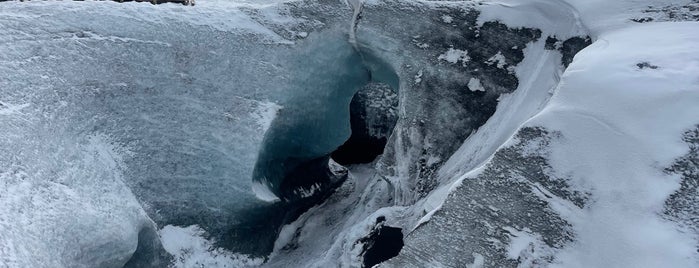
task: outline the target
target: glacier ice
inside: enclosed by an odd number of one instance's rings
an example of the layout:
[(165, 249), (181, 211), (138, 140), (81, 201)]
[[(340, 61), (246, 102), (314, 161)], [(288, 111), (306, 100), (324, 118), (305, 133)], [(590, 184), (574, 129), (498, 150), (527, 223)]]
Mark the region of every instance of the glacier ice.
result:
[(335, 184), (343, 178), (332, 173), (328, 164), (330, 154), (351, 137), (350, 104), (353, 97), (361, 88), (368, 85), (373, 81), (385, 84), (396, 84), (397, 80), (390, 67), (362, 48), (356, 48), (347, 41), (345, 33), (340, 32), (336, 35), (328, 34), (321, 36), (315, 35), (307, 38), (308, 45), (301, 54), (294, 54), (294, 58), (284, 62), (292, 66), (306, 66), (305, 68), (291, 69), (290, 80), (280, 87), (283, 92), (294, 92), (286, 99), (281, 101), (282, 106), (265, 135), (255, 167), (253, 178), (255, 182), (266, 186), (277, 197), (286, 201), (290, 201), (316, 194), (308, 192), (315, 188), (319, 192), (324, 192), (328, 186)]
[[(264, 48), (280, 48), (280, 54), (291, 55), (282, 37), (255, 29), (266, 29), (236, 9), (218, 11), (210, 20), (230, 16), (227, 20), (209, 22), (198, 19), (216, 11), (210, 8), (199, 15), (180, 13), (186, 6), (159, 6), (144, 13), (142, 4), (100, 3), (96, 4), (70, 3), (3, 3), (2, 30), (2, 103), (28, 106), (5, 117), (13, 122), (2, 130), (3, 174), (17, 167), (23, 168), (29, 179), (17, 181), (17, 186), (32, 180), (54, 191), (49, 178), (70, 178), (66, 191), (54, 194), (55, 199), (67, 194), (77, 200), (106, 192), (106, 201), (98, 197), (100, 211), (115, 206), (114, 212), (94, 215), (74, 205), (68, 205), (55, 216), (46, 208), (56, 204), (50, 202), (33, 210), (40, 215), (26, 216), (28, 220), (43, 218), (57, 223), (40, 227), (81, 229), (69, 220), (64, 225), (58, 216), (73, 210), (83, 210), (86, 216), (75, 215), (75, 221), (85, 225), (92, 218), (108, 217), (103, 227), (89, 226), (97, 234), (73, 235), (87, 241), (80, 247), (47, 246), (85, 251), (94, 243), (106, 242), (118, 228), (132, 230), (133, 235), (116, 235), (112, 248), (122, 253), (113, 256), (128, 256), (135, 250), (138, 231), (154, 221), (160, 227), (170, 224), (180, 226), (199, 225), (226, 248), (245, 253), (268, 252), (276, 236), (274, 220), (283, 208), (259, 200), (250, 192), (252, 169), (269, 119), (279, 108), (274, 102), (282, 103), (279, 85), (288, 84), (289, 75), (270, 75), (262, 79), (243, 79), (277, 72), (281, 67), (277, 55), (271, 54)], [(94, 154), (80, 147), (94, 136), (106, 137), (101, 146), (113, 146), (117, 152), (105, 155), (121, 158), (118, 171), (110, 172), (94, 161), (80, 165), (83, 153), (88, 160)], [(72, 255), (48, 250), (38, 250), (47, 254), (33, 258), (59, 261)], [(7, 238), (22, 247), (30, 236)], [(2, 215), (11, 218), (22, 210)], [(84, 187), (83, 191), (69, 191), (77, 186)], [(89, 173), (92, 169), (110, 174)], [(76, 173), (60, 176), (59, 171)], [(109, 187), (109, 181), (122, 186)], [(11, 196), (25, 196), (18, 191)]]
[[(302, 0), (230, 1), (199, 1), (195, 7), (169, 4), (50, 2), (0, 2), (0, 233), (0, 267), (360, 267), (378, 263), (380, 267), (695, 267), (699, 265), (696, 196), (697, 56), (697, 22), (676, 22), (697, 19), (696, 0), (605, 1), (601, 0), (373, 1)], [(397, 253), (375, 248), (385, 242), (404, 245)], [(381, 239), (384, 230), (402, 238)]]

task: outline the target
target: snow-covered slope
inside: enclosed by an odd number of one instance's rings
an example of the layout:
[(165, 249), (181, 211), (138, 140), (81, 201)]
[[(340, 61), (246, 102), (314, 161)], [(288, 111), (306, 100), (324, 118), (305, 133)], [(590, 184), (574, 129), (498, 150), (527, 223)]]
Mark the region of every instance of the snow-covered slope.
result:
[[(696, 131), (699, 112), (698, 58), (696, 52), (699, 42), (697, 23), (658, 23), (611, 31), (601, 35), (598, 41), (578, 54), (563, 76), (554, 96), (543, 111), (527, 122), (509, 142), (505, 144), (481, 170), (465, 175), (438, 212), (425, 224), (408, 237), (408, 245), (401, 256), (389, 262), (396, 265), (433, 262), (451, 266), (461, 266), (477, 256), (483, 257), (487, 266), (518, 265), (530, 266), (539, 263), (551, 263), (558, 267), (694, 267), (698, 264), (696, 227), (691, 219), (696, 217), (696, 204), (682, 203), (682, 207), (673, 207), (667, 198), (680, 189), (680, 184), (695, 185), (697, 178), (691, 174), (683, 176), (669, 170), (676, 161), (689, 153), (689, 148), (697, 146), (683, 142), (683, 137)], [(672, 198), (691, 198), (696, 192), (685, 190)], [(458, 252), (467, 256), (460, 259), (448, 259)], [(668, 215), (681, 215), (686, 218), (673, 220)]]
[(589, 193), (590, 203), (583, 210), (567, 215), (568, 211), (559, 211), (573, 224), (577, 240), (561, 254), (561, 267), (613, 266), (654, 267), (664, 266), (689, 267), (699, 265), (697, 250), (699, 234), (688, 222), (673, 222), (664, 218), (665, 209), (673, 210), (678, 209), (696, 212), (698, 204), (684, 204), (690, 207), (665, 207), (666, 200), (679, 189), (682, 180), (697, 180), (667, 171), (677, 159), (688, 153), (689, 145), (682, 141), (683, 136), (696, 130), (699, 119), (699, 57), (696, 52), (699, 45), (699, 23), (660, 23), (631, 27), (602, 34), (595, 44), (578, 54), (576, 61), (568, 70), (555, 97), (543, 112), (527, 124), (562, 133), (562, 144), (551, 144), (550, 162), (557, 173), (566, 175), (571, 186)]
[[(692, 201), (697, 197), (696, 155), (695, 133), (699, 119), (699, 81), (697, 56), (699, 24), (695, 22), (639, 24), (631, 20), (648, 13), (649, 6), (668, 3), (615, 2), (608, 10), (604, 3), (572, 2), (574, 12), (596, 40), (592, 45), (579, 53), (563, 75), (554, 96), (541, 113), (530, 120), (482, 167), (464, 174), (450, 190), (449, 197), (437, 191), (426, 209), (441, 206), (429, 213), (428, 221), (407, 236), (404, 252), (384, 265), (390, 267), (419, 266), (476, 267), (531, 266), (581, 267), (696, 267), (699, 263), (696, 222), (697, 206)], [(486, 140), (472, 136), (446, 167), (464, 165), (474, 151), (468, 144)], [(509, 24), (527, 24), (526, 20), (501, 14)], [(691, 10), (680, 3), (673, 3), (675, 10)], [(658, 14), (656, 20), (672, 18)]]

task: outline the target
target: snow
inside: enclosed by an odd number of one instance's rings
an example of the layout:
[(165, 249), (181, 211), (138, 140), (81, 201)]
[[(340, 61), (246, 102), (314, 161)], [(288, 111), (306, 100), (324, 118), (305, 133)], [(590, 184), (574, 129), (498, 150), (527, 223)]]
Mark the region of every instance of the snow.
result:
[(484, 257), (480, 254), (477, 253), (473, 253), (472, 255), (474, 259), (473, 263), (467, 266), (466, 268), (480, 268), (484, 267), (485, 261), (486, 261)]
[(451, 16), (447, 15), (444, 15), (441, 17), (443, 22), (446, 23), (451, 23), (453, 22), (453, 18)]
[[(594, 201), (584, 209), (575, 212), (561, 211), (574, 225), (578, 240), (557, 257), (560, 267), (696, 267), (698, 260), (696, 252), (697, 238), (682, 232), (677, 224), (662, 219), (660, 215), (665, 201), (680, 185), (677, 176), (664, 174), (662, 170), (687, 151), (680, 135), (698, 123), (699, 105), (699, 58), (697, 51), (699, 44), (699, 23), (682, 23), (656, 23), (609, 31), (600, 35), (598, 41), (577, 55), (548, 106), (527, 125), (541, 126), (561, 132), (566, 139), (552, 146), (553, 152), (550, 158), (553, 169), (572, 178), (571, 183), (590, 192)], [(661, 67), (657, 69), (639, 69), (635, 63), (648, 61)]]
[(484, 92), (485, 90), (482, 85), (479, 79), (477, 78), (471, 78), (468, 83), (468, 86), (469, 90), (474, 91), (480, 91)]
[(527, 228), (520, 230), (510, 227), (504, 227), (503, 229), (508, 232), (508, 236), (510, 237), (510, 241), (506, 248), (507, 258), (519, 261), (518, 267), (524, 268), (527, 267), (538, 267), (540, 260), (547, 258), (551, 258), (555, 251), (543, 242), (542, 238)]
[(272, 192), (270, 190), (267, 186), (264, 185), (259, 182), (253, 182), (252, 185), (252, 190), (256, 198), (257, 198), (266, 202), (277, 202), (281, 200)]
[(496, 67), (502, 69), (507, 63), (506, 58), (502, 54), (500, 51), (494, 55), (485, 62), (490, 65), (496, 64)]
[(205, 233), (202, 229), (195, 225), (184, 227), (179, 227), (171, 225), (166, 225), (159, 232), (164, 249), (174, 257), (174, 262), (171, 267), (176, 268), (210, 267), (212, 268), (235, 267), (256, 267), (260, 265), (264, 262), (264, 258), (252, 258), (244, 255), (232, 253), (214, 246), (212, 242), (204, 238)]
[(640, 16), (645, 16), (644, 11), (651, 6), (665, 6), (671, 4), (678, 5), (691, 2), (688, 0), (646, 0), (642, 1), (626, 0), (615, 1), (593, 0), (588, 1), (582, 0), (563, 0), (575, 10), (576, 15), (586, 27), (592, 36), (596, 37), (608, 31), (612, 31), (624, 28), (638, 23), (632, 21), (631, 19)]
[[(488, 21), (499, 21), (511, 27), (526, 27), (539, 29), (543, 32), (543, 36), (551, 35), (555, 35), (560, 39), (564, 40), (571, 37), (588, 34), (587, 24), (582, 24), (578, 10), (574, 8), (565, 0), (552, 1), (546, 0), (487, 0), (481, 2), (480, 10), (481, 14), (478, 19), (479, 26)], [(597, 3), (595, 7), (605, 7), (610, 3)], [(578, 2), (590, 2), (582, 0)]]
[(468, 56), (468, 52), (464, 50), (449, 48), (446, 52), (438, 56), (438, 59), (446, 61), (453, 64), (460, 62), (464, 64), (470, 61), (470, 57)]
[[(572, 1), (571, 5), (555, 3), (569, 12), (554, 13), (546, 10), (556, 1), (485, 1), (483, 21), (498, 19), (512, 26), (538, 26), (546, 34), (564, 38), (590, 31), (597, 41), (590, 47), (577, 55), (574, 62), (558, 82), (560, 73), (552, 72), (552, 77), (531, 75), (532, 66), (522, 62), (516, 71), (523, 83), (513, 94), (503, 96), (495, 115), (468, 140), (440, 171), (445, 178), (455, 174), (460, 178), (437, 189), (422, 203), (427, 213), (416, 225), (429, 224), (429, 220), (460, 181), (478, 176), (481, 166), (477, 163), (487, 163), (489, 155), (499, 146), (506, 147), (514, 141), (507, 135), (544, 106), (544, 111), (524, 126), (544, 126), (548, 129), (562, 132), (564, 139), (553, 145), (552, 165), (557, 174), (566, 178), (573, 176), (574, 188), (591, 193), (590, 204), (582, 210), (547, 191), (540, 185), (534, 187), (544, 200), (549, 200), (551, 208), (573, 223), (577, 240), (556, 254), (553, 267), (695, 267), (699, 264), (696, 249), (698, 235), (684, 229), (677, 223), (666, 221), (661, 215), (665, 199), (679, 187), (679, 177), (663, 173), (663, 169), (688, 150), (681, 140), (682, 134), (697, 124), (699, 86), (697, 56), (698, 23), (655, 23), (640, 25), (630, 21), (647, 3), (660, 4), (653, 1), (616, 1), (612, 3), (604, 1)], [(573, 23), (572, 27), (536, 19), (514, 16), (509, 12), (502, 12), (502, 6), (515, 9), (536, 7), (549, 14), (571, 14), (563, 21)], [(509, 246), (511, 258), (520, 258), (521, 267), (533, 266), (514, 253), (522, 252), (526, 245), (535, 245), (539, 235), (519, 231)], [(636, 67), (642, 61), (660, 67), (656, 69)], [(556, 92), (556, 96), (547, 104), (547, 92)], [(514, 111), (529, 111), (529, 115), (521, 116)], [(531, 108), (521, 109), (515, 103), (525, 104)], [(544, 249), (543, 255), (555, 254)], [(539, 91), (527, 90), (528, 85)], [(538, 66), (553, 66), (552, 62)], [(535, 68), (537, 74), (543, 68)]]
[(422, 78), (423, 72), (421, 69), (420, 71), (418, 71), (416, 75), (414, 77), (414, 83), (416, 84), (420, 84), (418, 83), (422, 82)]

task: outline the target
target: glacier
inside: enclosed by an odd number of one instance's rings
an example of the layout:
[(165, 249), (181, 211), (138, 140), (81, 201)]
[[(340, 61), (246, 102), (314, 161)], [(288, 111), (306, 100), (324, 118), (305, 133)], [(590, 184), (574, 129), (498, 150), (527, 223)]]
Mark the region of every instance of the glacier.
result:
[(699, 267), (699, 138), (699, 2), (695, 0), (548, 0), (419, 1), (415, 0), (200, 0), (196, 5), (65, 1), (0, 2), (0, 248), (0, 267), (685, 267)]

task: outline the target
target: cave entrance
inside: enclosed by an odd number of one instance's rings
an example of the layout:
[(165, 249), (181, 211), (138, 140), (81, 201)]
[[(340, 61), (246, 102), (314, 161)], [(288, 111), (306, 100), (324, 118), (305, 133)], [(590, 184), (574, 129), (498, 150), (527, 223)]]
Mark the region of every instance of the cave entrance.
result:
[(343, 165), (370, 162), (382, 153), (387, 141), (393, 130), (397, 116), (399, 79), (392, 66), (373, 54), (371, 49), (358, 44), (352, 46), (344, 36), (313, 35), (306, 39), (306, 45), (290, 54), (285, 63), (291, 72), (288, 83), (279, 85), (282, 93), (279, 103), (282, 107), (265, 133), (253, 171), (252, 190), (258, 199), (268, 201), (264, 205), (244, 214), (251, 219), (246, 225), (254, 226), (254, 231), (231, 231), (232, 241), (253, 241), (248, 244), (252, 252), (270, 252), (274, 242), (267, 239), (277, 235), (283, 224), (293, 221), (308, 209), (326, 199), (348, 176), (348, 170), (331, 158), (337, 158)]
[(292, 65), (302, 66), (292, 78), (288, 92), (292, 92), (265, 135), (264, 141), (253, 172), (253, 189), (258, 197), (275, 197), (287, 203), (324, 195), (346, 178), (347, 170), (335, 163), (331, 157), (343, 165), (372, 162), (382, 152), (397, 120), (398, 93), (399, 78), (391, 66), (373, 54), (370, 48), (350, 45), (345, 39), (334, 40), (322, 39), (307, 48), (310, 55), (298, 57)]
[(389, 138), (392, 133), (397, 121), (399, 100), (398, 92), (399, 86), (399, 78), (391, 66), (374, 54), (370, 48), (364, 46), (360, 43), (357, 48), (364, 64), (370, 75), (368, 83), (356, 92), (350, 103), (350, 114), (351, 136), (338, 148), (330, 156), (341, 165), (368, 163), (374, 161), (376, 157), (382, 154)]
[(364, 243), (362, 252), (363, 254), (363, 268), (369, 268), (392, 258), (398, 255), (404, 245), (402, 229), (385, 225), (385, 216), (377, 217), (377, 224), (368, 236), (361, 239), (360, 242)]
[(387, 84), (378, 82), (370, 82), (359, 90), (354, 96), (350, 104), (350, 116), (351, 134), (350, 138), (331, 154), (332, 159), (342, 165), (369, 163), (375, 160), (375, 158), (383, 153), (388, 139), (392, 132), (397, 120), (398, 96), (394, 88)]

